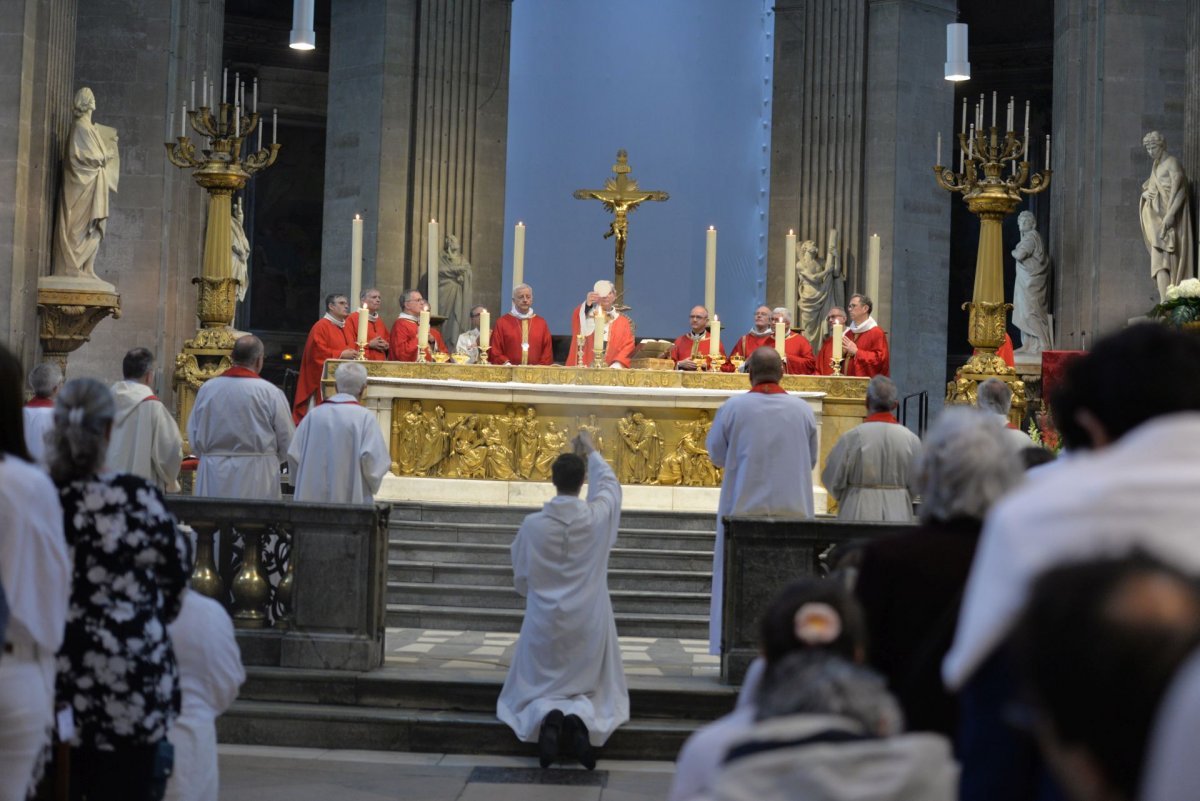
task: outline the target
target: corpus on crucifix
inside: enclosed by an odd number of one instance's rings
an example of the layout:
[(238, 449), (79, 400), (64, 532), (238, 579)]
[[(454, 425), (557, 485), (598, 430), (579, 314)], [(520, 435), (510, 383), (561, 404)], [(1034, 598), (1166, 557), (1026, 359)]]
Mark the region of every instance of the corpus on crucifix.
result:
[(574, 199), (598, 199), (607, 211), (615, 215), (604, 238), (615, 237), (615, 272), (614, 283), (618, 300), (622, 299), (625, 255), (628, 225), (627, 214), (646, 201), (667, 201), (670, 195), (665, 191), (643, 190), (638, 187), (637, 181), (630, 176), (631, 168), (628, 163), (627, 152), (622, 148), (617, 154), (617, 163), (611, 168), (616, 177), (606, 179), (604, 189), (599, 190), (581, 189), (573, 193)]

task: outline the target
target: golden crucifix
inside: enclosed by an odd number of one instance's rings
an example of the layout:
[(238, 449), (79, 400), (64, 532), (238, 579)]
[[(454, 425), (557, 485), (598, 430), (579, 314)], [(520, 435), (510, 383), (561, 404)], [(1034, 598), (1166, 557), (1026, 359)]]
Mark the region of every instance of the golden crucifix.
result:
[(617, 152), (617, 163), (611, 168), (616, 177), (606, 179), (604, 190), (581, 189), (572, 193), (575, 199), (598, 199), (607, 211), (615, 215), (604, 238), (615, 237), (615, 277), (614, 282), (617, 298), (623, 297), (623, 287), (625, 252), (627, 237), (627, 214), (645, 201), (665, 201), (669, 199), (668, 192), (639, 189), (636, 180), (630, 177), (631, 168), (628, 163), (627, 153), (623, 148)]

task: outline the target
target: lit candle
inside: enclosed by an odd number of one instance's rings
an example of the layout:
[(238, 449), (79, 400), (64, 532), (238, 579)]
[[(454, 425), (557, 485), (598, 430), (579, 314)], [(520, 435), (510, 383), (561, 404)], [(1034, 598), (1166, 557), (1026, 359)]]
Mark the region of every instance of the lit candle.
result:
[(937, 134), (936, 159), (935, 163), (937, 166), (941, 166), (941, 159), (942, 139), (940, 131)]
[(796, 272), (796, 236), (790, 228), (785, 239), (785, 267), (784, 276), (785, 298), (784, 306), (790, 310), (794, 310), (797, 303)]
[(785, 342), (786, 332), (785, 323), (781, 317), (776, 320), (774, 327), (774, 346), (780, 358), (786, 365), (785, 348)]
[(714, 226), (710, 226), (706, 233), (705, 278), (705, 306), (710, 316), (715, 312), (716, 258), (717, 233)]
[(523, 222), (519, 221), (516, 225), (514, 230), (513, 257), (513, 288), (525, 282), (523, 279), (524, 265), (525, 245), (525, 236), (526, 230)]
[(428, 308), (424, 308), (419, 312), (418, 325), (418, 358), (420, 358), (420, 354), (424, 354), (428, 347), (430, 324), (430, 312)]
[(439, 266), (440, 244), (439, 226), (435, 219), (430, 219), (427, 230), (427, 301), (431, 310), (434, 314), (438, 314)]
[(365, 349), (368, 334), (369, 318), (369, 310), (367, 304), (364, 302), (359, 310), (358, 318), (357, 339), (357, 345), (360, 350)]
[(878, 304), (881, 250), (881, 241), (878, 234), (872, 234), (869, 239), (867, 267), (865, 279), (866, 294), (871, 298), (873, 303)]
[(482, 309), (480, 313), (479, 347), (481, 351), (490, 348), (490, 314), (488, 310)]
[(842, 323), (834, 323), (831, 335), (832, 339), (832, 358), (836, 363), (842, 359), (844, 328)]
[(716, 358), (720, 355), (721, 345), (720, 347), (721, 328), (721, 324), (718, 317), (714, 314), (711, 319), (710, 326), (710, 334), (709, 357)]
[(273, 129), (272, 144), (277, 144), (277, 109), (273, 109)]
[(356, 300), (360, 298), (362, 282), (362, 250), (363, 222), (360, 215), (356, 214), (352, 222), (351, 259), (351, 298)]

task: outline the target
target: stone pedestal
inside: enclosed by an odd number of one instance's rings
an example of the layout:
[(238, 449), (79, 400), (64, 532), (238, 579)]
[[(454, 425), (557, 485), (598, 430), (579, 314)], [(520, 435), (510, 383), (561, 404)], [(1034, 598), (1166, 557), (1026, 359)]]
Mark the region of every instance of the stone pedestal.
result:
[(45, 277), (38, 282), (37, 303), (39, 318), (39, 333), (44, 357), (58, 364), (65, 376), (69, 354), (75, 351), (88, 341), (96, 325), (106, 317), (121, 318), (120, 296), (112, 285), (97, 279)]

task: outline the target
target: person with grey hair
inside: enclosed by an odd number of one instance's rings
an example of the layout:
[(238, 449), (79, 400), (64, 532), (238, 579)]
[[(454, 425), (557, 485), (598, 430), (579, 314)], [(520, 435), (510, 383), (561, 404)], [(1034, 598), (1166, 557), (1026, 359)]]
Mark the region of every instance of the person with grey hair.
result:
[(357, 361), (338, 365), (335, 375), (337, 393), (315, 408), (303, 419), (286, 453), (296, 501), (323, 503), (370, 504), (391, 464), (391, 457), (375, 414), (360, 404), (367, 388), (367, 369)]
[(273, 500), (280, 499), (280, 464), (287, 460), (288, 447), (294, 432), (290, 411), (282, 391), (259, 376), (264, 362), (264, 344), (254, 335), (244, 335), (236, 341), (231, 356), (233, 366), (220, 375), (205, 382), (198, 391), (188, 423), (189, 440), (192, 450), (201, 458), (197, 469), (195, 494), (199, 496)]
[(51, 476), (60, 489), (66, 541), (73, 551), (74, 573), (64, 641), (57, 658), (57, 700), (72, 711), (76, 730), (70, 760), (72, 781), (96, 799), (160, 798), (172, 765), (167, 735), (180, 711), (178, 670), (167, 626), (179, 614), (191, 560), (190, 541), (179, 531), (158, 487), (140, 476), (105, 471), (106, 453), (116, 410), (110, 390), (92, 378), (69, 380), (56, 398), (54, 431), (49, 444)]
[(28, 375), (28, 385), (35, 395), (25, 405), (23, 409), (24, 433), (27, 449), (35, 462), (45, 465), (46, 437), (53, 427), (53, 412), (54, 398), (63, 383), (63, 373), (55, 363), (45, 362), (36, 366)]
[(522, 283), (514, 287), (512, 294), (512, 305), (509, 312), (494, 322), (489, 359), (492, 364), (537, 365), (547, 366), (554, 363), (551, 332), (545, 318), (536, 314), (533, 309), (533, 291), (530, 285)]
[(921, 526), (909, 532), (874, 540), (865, 546), (855, 591), (865, 610), (871, 648), (869, 663), (886, 677), (903, 708), (911, 729), (940, 732), (952, 737), (958, 724), (957, 705), (941, 685), (940, 664), (952, 641), (960, 602), (985, 516), (994, 503), (1022, 480), (1022, 464), (1003, 432), (988, 415), (975, 409), (955, 407), (945, 410), (928, 433), (913, 470), (913, 484), (921, 499), (919, 514)]
[(862, 521), (908, 522), (912, 520), (915, 472), (912, 466), (921, 449), (920, 439), (898, 421), (894, 414), (898, 405), (898, 390), (887, 376), (877, 375), (870, 379), (866, 395), (867, 416), (863, 423), (842, 435), (827, 457), (821, 479), (827, 491), (838, 503), (838, 519)]
[(479, 349), (481, 329), (481, 312), (486, 311), (486, 307), (478, 303), (470, 309), (470, 328), (463, 331), (458, 335), (455, 345), (455, 352), (469, 357), (467, 363), (474, 364), (479, 362)]
[(784, 335), (785, 375), (811, 375), (816, 373), (815, 357), (809, 340), (802, 334), (792, 330), (792, 314), (786, 307), (777, 307), (772, 310), (772, 336), (771, 345), (775, 346), (774, 337), (775, 325), (781, 321), (784, 325)]
[(881, 374), (887, 376), (890, 372), (890, 351), (886, 334), (873, 317), (873, 301), (865, 295), (855, 294), (850, 297), (846, 310), (850, 318), (850, 324), (843, 335), (843, 353), (845, 360), (843, 374), (847, 376), (870, 377)]
[(154, 353), (142, 346), (130, 350), (123, 359), (123, 379), (110, 387), (116, 406), (116, 413), (108, 451), (108, 468), (141, 476), (165, 491), (179, 491), (177, 480), (182, 460), (182, 437), (174, 418), (154, 392), (156, 372)]
[(995, 422), (1003, 428), (1012, 448), (1017, 451), (1034, 446), (1031, 438), (1010, 421), (1009, 417), (1012, 401), (1012, 391), (1008, 384), (999, 378), (991, 377), (980, 383), (977, 390), (977, 404), (978, 408), (992, 415)]
[(367, 339), (364, 349), (364, 355), (367, 361), (384, 361), (388, 359), (389, 343), (389, 328), (380, 313), (382, 302), (382, 293), (378, 288), (370, 287), (360, 291), (358, 300), (359, 308), (351, 312), (344, 322), (344, 330), (348, 341), (356, 348), (359, 326), (359, 317), (364, 306), (367, 310), (368, 321), (367, 330)]

